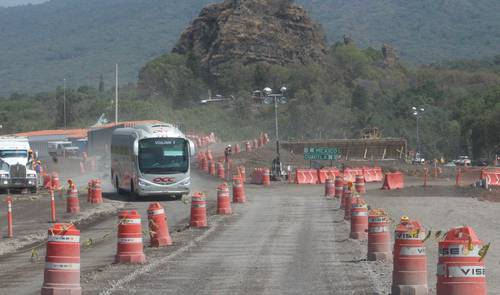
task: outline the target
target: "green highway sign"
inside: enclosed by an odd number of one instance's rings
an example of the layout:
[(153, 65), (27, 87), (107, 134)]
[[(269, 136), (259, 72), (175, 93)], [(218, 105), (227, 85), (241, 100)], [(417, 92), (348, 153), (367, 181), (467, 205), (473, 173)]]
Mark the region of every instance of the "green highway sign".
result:
[(327, 147), (305, 147), (304, 150), (304, 159), (307, 160), (335, 160), (339, 157), (338, 150), (337, 148)]

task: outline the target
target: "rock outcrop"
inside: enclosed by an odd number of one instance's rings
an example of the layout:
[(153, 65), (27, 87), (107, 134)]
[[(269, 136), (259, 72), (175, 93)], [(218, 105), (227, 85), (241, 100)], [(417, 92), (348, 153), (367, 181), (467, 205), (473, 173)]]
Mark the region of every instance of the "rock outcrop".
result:
[(383, 55), (384, 61), (384, 66), (389, 68), (393, 67), (397, 65), (399, 61), (399, 57), (396, 50), (392, 45), (385, 43), (383, 45), (381, 50)]
[(236, 60), (244, 64), (263, 62), (271, 64), (306, 64), (322, 61), (327, 52), (326, 38), (321, 28), (312, 22), (305, 9), (294, 4), (292, 0), (227, 0), (223, 2), (210, 5), (204, 8), (199, 15), (183, 33), (173, 52), (183, 54), (193, 54), (200, 62), (203, 67), (214, 73), (219, 65)]

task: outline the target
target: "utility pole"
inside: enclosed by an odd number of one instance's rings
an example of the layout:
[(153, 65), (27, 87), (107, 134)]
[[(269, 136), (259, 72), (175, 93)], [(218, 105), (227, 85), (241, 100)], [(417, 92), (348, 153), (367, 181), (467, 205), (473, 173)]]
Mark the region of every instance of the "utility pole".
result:
[(118, 64), (116, 64), (115, 73), (115, 124), (118, 124)]
[(67, 129), (67, 123), (66, 106), (66, 78), (64, 78), (63, 81), (64, 81), (63, 92), (63, 114), (64, 128)]

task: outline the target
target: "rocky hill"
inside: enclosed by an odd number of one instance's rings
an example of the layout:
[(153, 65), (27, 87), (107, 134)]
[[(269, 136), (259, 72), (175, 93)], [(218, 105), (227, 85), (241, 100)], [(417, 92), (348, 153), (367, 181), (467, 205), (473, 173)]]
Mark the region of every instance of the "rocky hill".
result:
[(209, 5), (203, 9), (199, 15), (183, 33), (173, 52), (183, 54), (192, 54), (200, 61), (202, 66), (212, 70), (218, 66), (228, 61), (237, 60), (244, 64), (263, 62), (270, 64), (287, 64), (291, 63), (304, 64), (319, 62), (324, 58), (327, 50), (326, 39), (320, 27), (312, 22), (305, 9), (289, 0), (227, 0), (221, 3)]
[[(123, 83), (136, 82), (138, 70), (145, 62), (170, 50), (175, 46), (181, 33), (206, 5), (223, 2), (222, 0), (52, 0), (42, 4), (0, 9), (0, 95), (7, 95), (15, 91), (34, 92), (51, 89), (61, 83), (62, 78), (66, 77), (69, 86), (98, 85), (100, 74), (104, 74), (106, 88), (112, 86), (114, 63), (120, 63), (120, 79)], [(310, 14), (313, 21), (322, 25), (330, 44), (340, 41), (344, 34), (350, 35), (358, 46), (380, 48), (383, 43), (390, 43), (396, 48), (404, 62), (421, 63), (430, 63), (446, 59), (490, 57), (499, 54), (500, 42), (500, 1), (496, 0), (430, 0), (412, 1), (390, 0), (379, 1), (367, 0), (296, 0), (297, 4), (303, 6)], [(7, 2), (1, 0), (0, 6)]]

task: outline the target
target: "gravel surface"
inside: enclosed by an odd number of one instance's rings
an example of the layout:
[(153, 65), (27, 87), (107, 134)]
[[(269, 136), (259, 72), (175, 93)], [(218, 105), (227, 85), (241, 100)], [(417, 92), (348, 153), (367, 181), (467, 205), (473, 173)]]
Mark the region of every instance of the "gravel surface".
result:
[[(58, 220), (78, 222), (82, 237), (82, 286), (85, 294), (313, 294), (390, 294), (392, 265), (379, 262), (366, 262), (366, 243), (349, 239), (349, 224), (344, 221), (338, 202), (323, 198), (324, 187), (320, 185), (299, 186), (273, 183), (271, 189), (247, 184), (248, 204), (233, 206), (235, 213), (230, 216), (214, 216), (216, 203), (215, 187), (221, 182), (203, 173), (193, 172), (193, 191), (204, 191), (208, 194), (209, 229), (192, 229), (188, 227), (189, 203), (151, 198), (136, 201), (113, 193), (113, 188), (104, 181), (105, 205), (91, 206), (81, 201), (82, 213), (74, 216), (64, 214), (64, 201), (57, 198)], [(406, 177), (406, 189), (382, 192), (380, 183), (368, 184), (367, 202), (373, 207), (386, 209), (395, 221), (403, 214), (421, 220), (426, 229), (445, 231), (451, 227), (461, 225), (471, 225), (480, 238), (492, 245), (486, 258), (489, 294), (500, 294), (500, 282), (494, 279), (500, 277), (500, 251), (496, 250), (500, 237), (498, 214), (500, 203), (482, 201), (478, 199), (496, 200), (500, 198), (498, 189), (485, 194), (480, 190), (466, 187), (456, 188), (452, 177), (429, 180), (429, 186), (424, 188), (421, 177)], [(39, 294), (43, 279), (46, 231), (49, 226), (49, 197), (45, 194), (38, 196), (16, 194), (14, 204), (14, 239), (0, 238), (0, 294)], [(174, 246), (157, 249), (146, 247), (147, 263), (141, 266), (113, 264), (116, 247), (116, 210), (124, 207), (137, 210), (142, 215), (143, 228), (147, 228), (146, 210), (151, 201), (161, 201), (166, 210)], [(435, 295), (437, 252), (437, 240), (431, 238), (427, 242), (429, 290)], [(239, 164), (249, 157), (248, 167), (262, 167), (274, 153), (268, 148), (257, 153), (249, 153), (234, 160)], [(62, 181), (71, 176), (80, 187), (84, 187), (89, 178), (97, 176), (105, 180), (106, 172), (80, 176), (74, 171), (61, 175)], [(4, 213), (0, 219), (0, 231), (6, 232)], [(5, 196), (0, 196), (1, 203)]]
[[(251, 185), (247, 187), (249, 203), (235, 206), (236, 213), (232, 216), (213, 220), (210, 225), (211, 234), (198, 239), (194, 244), (187, 243), (188, 250), (178, 251), (183, 248), (148, 251), (149, 264), (134, 269), (137, 275), (132, 275), (130, 266), (113, 266), (109, 272), (103, 270), (95, 280), (84, 288), (88, 294), (178, 294), (383, 294), (388, 287), (379, 282), (377, 275), (383, 268), (374, 263), (364, 262), (366, 244), (348, 239), (349, 231), (348, 224), (343, 221), (343, 213), (338, 208), (338, 202), (325, 199), (311, 187), (275, 185), (270, 189)], [(186, 230), (183, 237), (190, 240), (192, 232)], [(182, 235), (177, 237), (177, 241), (182, 240)]]

